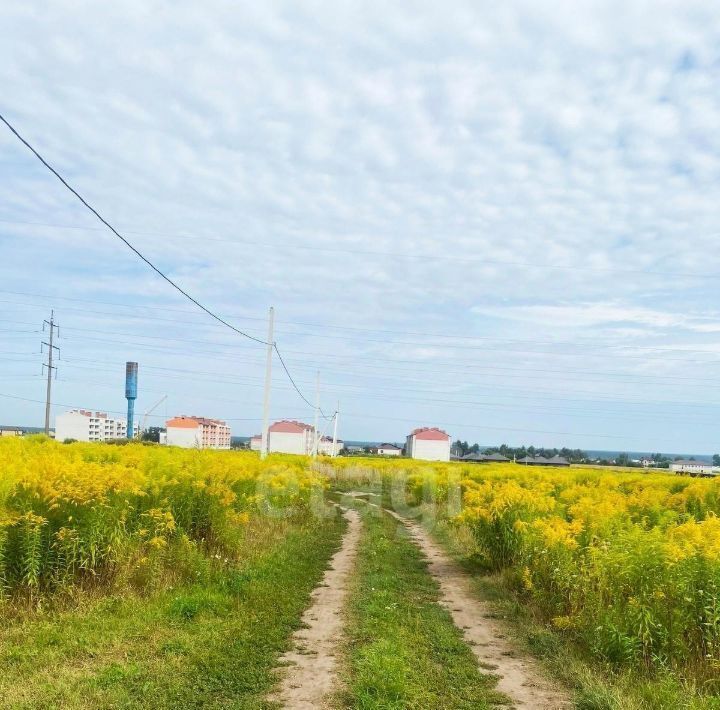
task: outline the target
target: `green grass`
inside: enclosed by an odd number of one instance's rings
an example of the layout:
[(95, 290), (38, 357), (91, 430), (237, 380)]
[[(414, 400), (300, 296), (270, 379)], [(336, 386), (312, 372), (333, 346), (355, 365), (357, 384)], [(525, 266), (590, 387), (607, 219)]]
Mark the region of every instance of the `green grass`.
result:
[(231, 567), (217, 567), (200, 583), (175, 587), (145, 597), (131, 594), (88, 600), (76, 609), (35, 614), (32, 618), (7, 623), (0, 633), (0, 703), (3, 708), (269, 708), (264, 698), (275, 682), (274, 668), (279, 654), (288, 646), (290, 634), (300, 625), (300, 617), (334, 550), (338, 547), (344, 525), (338, 518), (328, 521), (262, 521), (245, 557)]
[(338, 700), (343, 707), (417, 710), (470, 708), (481, 710), (505, 701), (504, 697), (492, 689), (496, 678), (479, 671), (474, 655), (453, 623), (449, 613), (438, 604), (438, 587), (429, 574), (421, 554), (403, 527), (386, 515), (379, 516), (375, 510), (357, 504), (364, 517), (365, 527), (359, 550), (357, 569), (348, 609), (345, 683), (346, 689)]

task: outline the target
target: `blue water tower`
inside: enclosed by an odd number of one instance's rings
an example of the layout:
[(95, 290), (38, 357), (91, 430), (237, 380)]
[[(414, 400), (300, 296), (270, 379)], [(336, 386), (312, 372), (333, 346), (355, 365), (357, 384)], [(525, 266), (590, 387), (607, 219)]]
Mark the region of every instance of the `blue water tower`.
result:
[(127, 439), (134, 439), (134, 407), (137, 396), (138, 362), (126, 362), (126, 372), (125, 395), (128, 403), (127, 410)]

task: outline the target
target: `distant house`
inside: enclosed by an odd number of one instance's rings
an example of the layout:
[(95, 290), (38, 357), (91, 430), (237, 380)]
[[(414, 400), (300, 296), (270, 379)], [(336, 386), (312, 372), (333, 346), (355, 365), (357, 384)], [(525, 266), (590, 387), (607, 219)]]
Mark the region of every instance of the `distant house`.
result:
[(450, 461), (450, 453), (451, 445), (450, 436), (445, 432), (437, 428), (424, 427), (415, 429), (407, 436), (406, 443), (406, 450), (407, 456), (411, 458), (432, 461)]
[(547, 465), (556, 466), (569, 466), (570, 464), (568, 460), (558, 455), (555, 455), (547, 460)]
[(326, 456), (337, 456), (340, 451), (344, 448), (344, 442), (338, 439), (333, 446), (333, 438), (328, 436), (323, 436), (318, 443), (318, 454)]
[(527, 456), (518, 460), (517, 463), (526, 465), (547, 466), (561, 466), (563, 467), (570, 466), (570, 463), (564, 458), (557, 455), (550, 458), (548, 458), (541, 456)]
[(249, 448), (254, 451), (260, 451), (262, 443), (262, 434), (258, 434), (251, 437), (249, 444)]
[(482, 463), (502, 463), (509, 462), (510, 459), (498, 453), (488, 454), (470, 453), (458, 460)]
[(716, 475), (711, 464), (707, 462), (692, 460), (684, 460), (683, 459), (674, 461), (670, 464), (670, 468), (673, 472), (680, 473), (686, 473), (692, 475)]
[(0, 437), (15, 436), (23, 436), (25, 432), (22, 428), (14, 426), (2, 426), (0, 429)]
[(402, 448), (395, 445), (391, 443), (383, 443), (371, 449), (372, 453), (379, 455), (388, 456), (400, 456), (402, 452)]
[(311, 455), (314, 445), (314, 427), (299, 421), (282, 420), (274, 423), (269, 427), (268, 438), (268, 448), (269, 452)]

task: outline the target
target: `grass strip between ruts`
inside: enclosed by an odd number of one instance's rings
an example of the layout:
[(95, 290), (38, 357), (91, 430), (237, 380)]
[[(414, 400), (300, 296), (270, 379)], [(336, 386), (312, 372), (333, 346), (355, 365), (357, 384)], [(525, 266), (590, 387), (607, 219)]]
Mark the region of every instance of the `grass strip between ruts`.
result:
[(505, 698), (494, 690), (495, 678), (480, 671), (473, 653), (454, 624), (448, 611), (439, 604), (439, 587), (429, 574), (421, 552), (410, 539), (404, 527), (390, 517), (359, 503), (358, 508), (363, 514), (365, 528), (359, 551), (357, 570), (349, 602), (346, 646), (345, 689), (338, 701), (344, 707), (398, 709), (465, 708), (479, 710), (507, 702)]

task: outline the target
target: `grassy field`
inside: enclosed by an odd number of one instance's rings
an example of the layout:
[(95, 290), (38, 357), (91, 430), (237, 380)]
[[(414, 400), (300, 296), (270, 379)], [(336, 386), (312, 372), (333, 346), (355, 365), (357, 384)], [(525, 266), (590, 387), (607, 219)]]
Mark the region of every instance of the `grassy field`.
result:
[(343, 533), (344, 523), (337, 515), (312, 515), (309, 498), (323, 483), (302, 461), (277, 458), (264, 467), (254, 455), (173, 450), (139, 446), (60, 445), (42, 439), (0, 442), (0, 462), (3, 472), (0, 506), (0, 667), (1, 706), (14, 708), (201, 707), (259, 708), (275, 681), (275, 666)]
[[(154, 446), (64, 445), (35, 437), (0, 441), (0, 694), (3, 708), (79, 707), (267, 707), (279, 662), (346, 527), (327, 500), (335, 489), (364, 489), (403, 516), (418, 519), (473, 576), (477, 597), (489, 601), (521, 648), (544, 661), (549, 675), (574, 690), (577, 707), (587, 710), (720, 709), (720, 482), (641, 472), (545, 469), (540, 471), (510, 464), (479, 466), (342, 458), (313, 465), (302, 457), (276, 456), (262, 463), (254, 453), (193, 451)], [(358, 502), (364, 522), (357, 564), (352, 573), (343, 636), (337, 640), (342, 669), (336, 701), (339, 708), (483, 708), (500, 703), (492, 675), (482, 670), (439, 599), (439, 592), (416, 545), (401, 526)]]
[(147, 595), (115, 594), (97, 599), (87, 599), (73, 610), (34, 613), (7, 624), (0, 633), (0, 694), (3, 708), (106, 708), (110, 707), (147, 708), (260, 708), (274, 681), (273, 669), (299, 619), (341, 535), (343, 525), (336, 519), (323, 521), (263, 521), (259, 530), (247, 529), (252, 540), (245, 554), (231, 565), (213, 569), (196, 582), (178, 585)]

